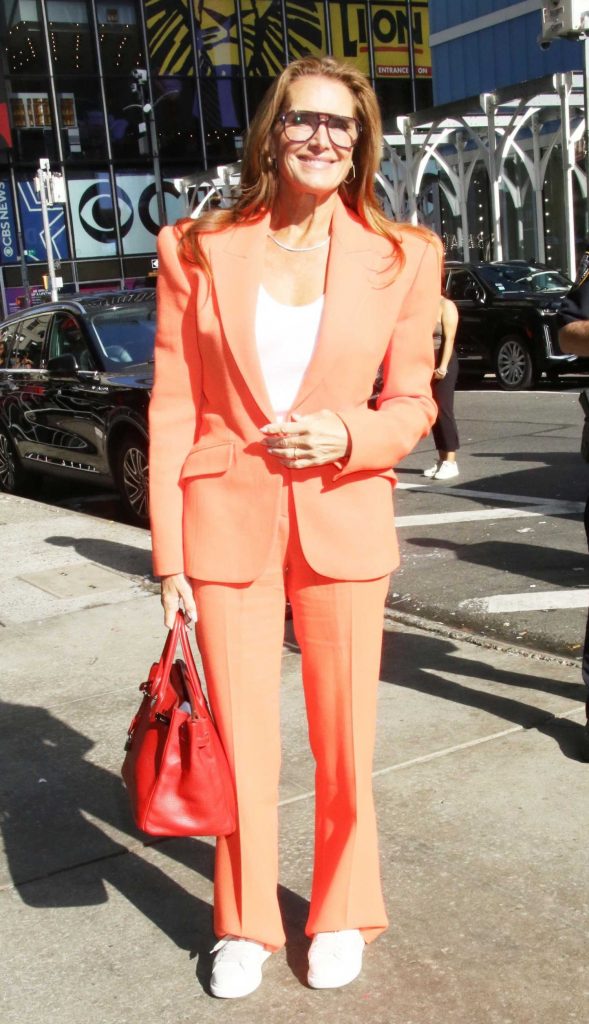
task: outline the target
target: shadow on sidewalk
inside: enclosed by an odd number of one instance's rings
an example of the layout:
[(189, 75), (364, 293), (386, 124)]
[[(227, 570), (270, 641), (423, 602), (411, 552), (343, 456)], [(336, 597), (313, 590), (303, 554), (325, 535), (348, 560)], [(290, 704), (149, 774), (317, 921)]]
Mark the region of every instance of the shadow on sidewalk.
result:
[[(584, 684), (571, 684), (536, 675), (496, 668), (491, 662), (492, 653), (480, 647), (481, 660), (477, 661), (462, 657), (454, 642), (434, 636), (400, 631), (384, 633), (381, 680), (428, 694), (432, 697), (474, 707), (526, 729), (534, 729), (557, 742), (564, 756), (573, 760), (584, 762), (589, 761), (589, 744), (584, 724), (567, 719), (556, 718), (549, 712), (508, 695), (487, 692), (476, 688), (476, 680), (493, 685), (501, 684), (511, 691), (521, 689), (549, 693), (580, 703), (587, 699)], [(472, 686), (444, 678), (445, 673), (474, 681)]]
[(143, 548), (107, 540), (92, 538), (80, 538), (54, 535), (46, 538), (46, 543), (60, 548), (70, 548), (86, 560), (114, 570), (144, 577), (150, 575), (152, 570), (151, 552), (150, 548)]
[(109, 899), (105, 882), (113, 886), (181, 948), (191, 949), (200, 935), (212, 942), (211, 907), (185, 890), (150, 861), (149, 846), (156, 844), (159, 852), (211, 879), (213, 867), (213, 848), (207, 842), (194, 839), (149, 842), (141, 856), (110, 837), (99, 825), (103, 823), (126, 833), (134, 840), (143, 841), (131, 821), (121, 778), (85, 759), (95, 743), (42, 708), (0, 702), (0, 713), (3, 724), (3, 740), (0, 750), (0, 820), (10, 875), (23, 903), (39, 908), (101, 905)]
[[(206, 989), (210, 970), (209, 952), (215, 942), (210, 904), (190, 893), (153, 863), (153, 851), (213, 881), (214, 843), (195, 838), (145, 840), (131, 822), (127, 796), (119, 776), (87, 760), (93, 741), (40, 707), (0, 702), (3, 738), (0, 748), (0, 821), (9, 871), (22, 902), (39, 910), (99, 905), (108, 901), (108, 885), (112, 886), (178, 946), (198, 958), (197, 975)], [(292, 944), (288, 959), (294, 974), (303, 978), (307, 942), (303, 933), (308, 910), (307, 901), (281, 886), (280, 899), (287, 933)], [(144, 849), (137, 853), (110, 836), (101, 825), (126, 833), (133, 841), (144, 842)]]
[(550, 587), (561, 588), (568, 585), (572, 588), (586, 586), (589, 564), (586, 554), (561, 549), (509, 541), (487, 541), (479, 543), (463, 543), (432, 537), (425, 538), (405, 537), (404, 542), (407, 549), (416, 548), (438, 551), (452, 552), (457, 560), (505, 572), (513, 572), (515, 566), (525, 566), (526, 579), (537, 580)]

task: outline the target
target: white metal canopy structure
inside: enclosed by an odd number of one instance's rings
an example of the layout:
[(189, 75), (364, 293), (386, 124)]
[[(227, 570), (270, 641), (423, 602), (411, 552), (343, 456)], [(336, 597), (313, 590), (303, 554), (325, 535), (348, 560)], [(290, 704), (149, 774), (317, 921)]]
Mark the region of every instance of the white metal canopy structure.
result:
[(444, 236), (447, 255), (466, 260), (476, 258), (531, 258), (561, 267), (574, 277), (576, 256), (589, 232), (586, 222), (587, 179), (585, 169), (583, 74), (566, 72), (464, 101), (398, 118), (394, 126), (385, 125), (383, 162), (377, 179), (395, 219), (428, 222)]

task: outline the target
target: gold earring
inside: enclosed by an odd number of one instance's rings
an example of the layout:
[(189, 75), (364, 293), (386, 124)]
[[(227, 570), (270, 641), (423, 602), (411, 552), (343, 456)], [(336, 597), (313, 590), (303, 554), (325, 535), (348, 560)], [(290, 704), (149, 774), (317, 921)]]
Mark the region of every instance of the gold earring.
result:
[(342, 183), (345, 184), (349, 184), (355, 180), (356, 175), (355, 166), (353, 162), (351, 164), (350, 171), (348, 172), (348, 176), (351, 170), (352, 174), (351, 177), (346, 176)]

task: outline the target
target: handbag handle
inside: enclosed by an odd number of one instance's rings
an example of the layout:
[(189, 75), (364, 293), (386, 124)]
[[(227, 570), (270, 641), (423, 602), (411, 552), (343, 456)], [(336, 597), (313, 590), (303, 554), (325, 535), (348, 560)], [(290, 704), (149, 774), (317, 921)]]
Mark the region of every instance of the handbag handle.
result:
[(156, 711), (163, 682), (169, 679), (174, 656), (179, 642), (186, 664), (187, 671), (184, 676), (193, 715), (198, 717), (207, 715), (207, 707), (190, 642), (184, 613), (178, 610), (173, 625), (167, 636), (161, 656), (156, 668), (150, 695), (152, 702), (152, 716)]

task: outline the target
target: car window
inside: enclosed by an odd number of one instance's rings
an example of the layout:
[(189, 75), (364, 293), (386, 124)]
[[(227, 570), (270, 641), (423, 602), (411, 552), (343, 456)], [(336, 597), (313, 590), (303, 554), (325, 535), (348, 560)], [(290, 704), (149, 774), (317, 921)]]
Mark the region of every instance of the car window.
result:
[(14, 324), (0, 329), (0, 369), (9, 366), (10, 350), (14, 332)]
[(459, 300), (468, 299), (473, 300), (481, 293), (481, 289), (475, 278), (470, 272), (463, 270), (451, 272), (447, 288), (447, 294), (449, 298)]
[(105, 365), (108, 369), (121, 370), (153, 360), (156, 321), (155, 306), (152, 302), (146, 302), (100, 310), (92, 316), (92, 323), (104, 356)]
[(74, 355), (78, 368), (87, 370), (94, 369), (95, 365), (81, 323), (76, 316), (65, 311), (56, 313), (53, 320), (49, 345), (49, 359), (69, 354)]
[(51, 315), (46, 313), (28, 317), (18, 322), (16, 326), (13, 343), (9, 359), (10, 367), (16, 369), (39, 369), (43, 364), (45, 342)]
[(482, 277), (498, 294), (515, 293), (521, 293), (528, 294), (541, 291), (554, 291), (562, 293), (570, 288), (571, 283), (567, 277), (555, 270), (546, 269), (533, 264), (517, 263), (498, 263), (482, 265), (477, 269)]

